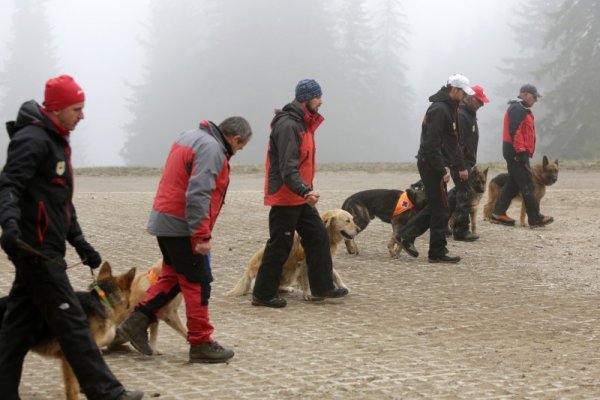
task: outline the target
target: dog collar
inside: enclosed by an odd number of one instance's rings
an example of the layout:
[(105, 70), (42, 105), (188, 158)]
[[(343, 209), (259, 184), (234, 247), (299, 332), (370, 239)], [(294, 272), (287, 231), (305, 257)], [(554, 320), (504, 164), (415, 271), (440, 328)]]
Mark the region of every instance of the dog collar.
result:
[(108, 299), (103, 289), (102, 289), (97, 285), (95, 285), (93, 289), (96, 291), (99, 297), (104, 304), (108, 307), (112, 309), (113, 308), (112, 305)]

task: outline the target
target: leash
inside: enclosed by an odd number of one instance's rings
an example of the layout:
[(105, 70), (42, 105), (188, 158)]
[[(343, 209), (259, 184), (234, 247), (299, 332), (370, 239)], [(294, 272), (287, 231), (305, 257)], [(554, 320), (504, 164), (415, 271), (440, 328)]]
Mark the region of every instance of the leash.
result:
[[(65, 267), (65, 265), (46, 255), (40, 252), (32, 247), (28, 244), (19, 239), (18, 238), (17, 243), (20, 249), (25, 251), (32, 255), (33, 255), (51, 263), (62, 268), (69, 269), (84, 263), (86, 261), (85, 259)], [(94, 278), (93, 270), (90, 269), (93, 277)]]

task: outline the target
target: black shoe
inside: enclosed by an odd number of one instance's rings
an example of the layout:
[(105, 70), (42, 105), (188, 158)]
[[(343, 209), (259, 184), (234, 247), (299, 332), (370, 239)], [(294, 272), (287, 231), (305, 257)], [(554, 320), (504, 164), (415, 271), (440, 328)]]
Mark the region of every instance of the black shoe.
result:
[(284, 299), (280, 297), (274, 297), (266, 300), (260, 299), (254, 296), (252, 298), (252, 305), (257, 306), (261, 306), (275, 308), (282, 308), (286, 306), (288, 302)]
[(321, 300), (325, 298), (338, 298), (346, 296), (349, 292), (348, 289), (339, 287), (340, 288), (334, 288), (330, 290), (324, 292), (320, 292), (312, 293), (312, 297), (311, 300), (316, 301)]
[(469, 231), (464, 231), (466, 232), (455, 232), (453, 235), (454, 240), (459, 241), (471, 242), (475, 241), (479, 239), (479, 236)]
[(460, 262), (461, 258), (458, 256), (454, 256), (443, 255), (443, 256), (434, 258), (430, 257), (428, 259), (430, 263), (456, 263)]
[(130, 342), (135, 349), (145, 355), (152, 355), (153, 351), (149, 344), (147, 329), (150, 323), (150, 317), (139, 311), (135, 311), (117, 327), (117, 332), (118, 336)]
[(234, 357), (234, 352), (221, 346), (220, 344), (215, 341), (191, 345), (189, 353), (189, 363), (222, 363), (227, 361)]
[(114, 400), (141, 400), (144, 396), (144, 392), (140, 391), (124, 391)]
[(537, 223), (533, 224), (529, 224), (530, 228), (532, 229), (536, 228), (543, 227), (554, 222), (554, 221), (553, 217), (549, 216), (542, 216), (540, 220)]
[(401, 245), (406, 252), (410, 255), (415, 258), (419, 256), (419, 253), (415, 246), (413, 241), (406, 239), (405, 239), (401, 241)]

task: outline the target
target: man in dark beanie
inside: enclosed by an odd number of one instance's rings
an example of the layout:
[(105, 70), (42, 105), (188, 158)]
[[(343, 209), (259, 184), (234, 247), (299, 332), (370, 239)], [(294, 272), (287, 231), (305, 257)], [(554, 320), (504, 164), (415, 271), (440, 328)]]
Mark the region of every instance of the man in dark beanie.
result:
[(0, 328), (0, 391), (4, 400), (19, 400), (18, 391), (24, 359), (40, 332), (49, 329), (58, 340), (64, 354), (75, 374), (83, 391), (88, 399), (132, 400), (143, 398), (143, 392), (127, 392), (109, 369), (91, 335), (86, 317), (69, 281), (64, 260), (67, 241), (74, 247), (84, 264), (95, 270), (101, 263), (100, 254), (87, 242), (80, 227), (72, 200), (73, 192), (73, 177), (71, 165), (70, 133), (84, 117), (83, 113), (85, 94), (71, 76), (63, 75), (47, 81), (43, 108), (32, 99), (21, 106), (16, 120), (6, 123), (10, 140), (6, 163), (0, 175), (0, 223), (2, 227), (1, 246), (15, 266), (16, 272)]
[(536, 139), (534, 117), (531, 109), (541, 96), (536, 87), (530, 84), (525, 84), (521, 88), (517, 99), (508, 101), (509, 106), (505, 114), (503, 134), (503, 155), (507, 164), (508, 178), (497, 201), (490, 219), (492, 223), (508, 226), (515, 226), (515, 220), (505, 214), (513, 198), (520, 193), (523, 199), (527, 214), (530, 228), (536, 228), (546, 226), (554, 221), (553, 217), (541, 215), (539, 208), (539, 204), (535, 197), (534, 183), (529, 159), (534, 155)]
[(332, 279), (332, 262), (326, 229), (316, 208), (320, 195), (314, 188), (313, 183), (315, 172), (315, 150), (314, 133), (324, 118), (317, 112), (322, 103), (322, 93), (320, 85), (313, 79), (305, 79), (298, 82), (295, 92), (295, 99), (277, 112), (271, 123), (271, 128), (266, 165), (264, 204), (271, 207), (269, 215), (269, 227), (270, 237), (266, 244), (261, 266), (258, 271), (253, 292), (252, 305), (278, 308), (286, 306), (286, 300), (277, 295), (282, 273), (282, 267), (292, 248), (295, 232), (299, 233), (306, 256), (309, 281), (313, 299), (318, 300), (342, 297), (348, 294), (348, 290), (344, 288), (335, 288)]

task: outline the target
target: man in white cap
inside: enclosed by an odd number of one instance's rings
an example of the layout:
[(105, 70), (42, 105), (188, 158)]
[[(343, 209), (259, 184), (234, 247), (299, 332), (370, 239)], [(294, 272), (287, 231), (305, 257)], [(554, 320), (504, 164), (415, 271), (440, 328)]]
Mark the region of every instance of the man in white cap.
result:
[[(457, 142), (459, 137), (458, 130), (457, 109), (460, 102), (465, 96), (475, 94), (465, 76), (456, 74), (449, 77), (446, 85), (428, 99), (431, 103), (422, 122), (422, 127), (420, 147), (417, 156), (417, 165), (428, 199), (428, 204), (406, 225), (399, 232), (395, 239), (411, 256), (418, 257), (418, 252), (414, 245), (414, 239), (430, 228), (430, 244), (428, 258), (430, 263), (458, 263), (461, 257), (448, 255), (446, 236), (446, 231), (448, 216), (448, 201), (446, 185), (450, 178), (450, 170), (462, 156)], [(468, 178), (468, 170), (464, 168), (458, 171), (459, 178), (465, 182)]]

